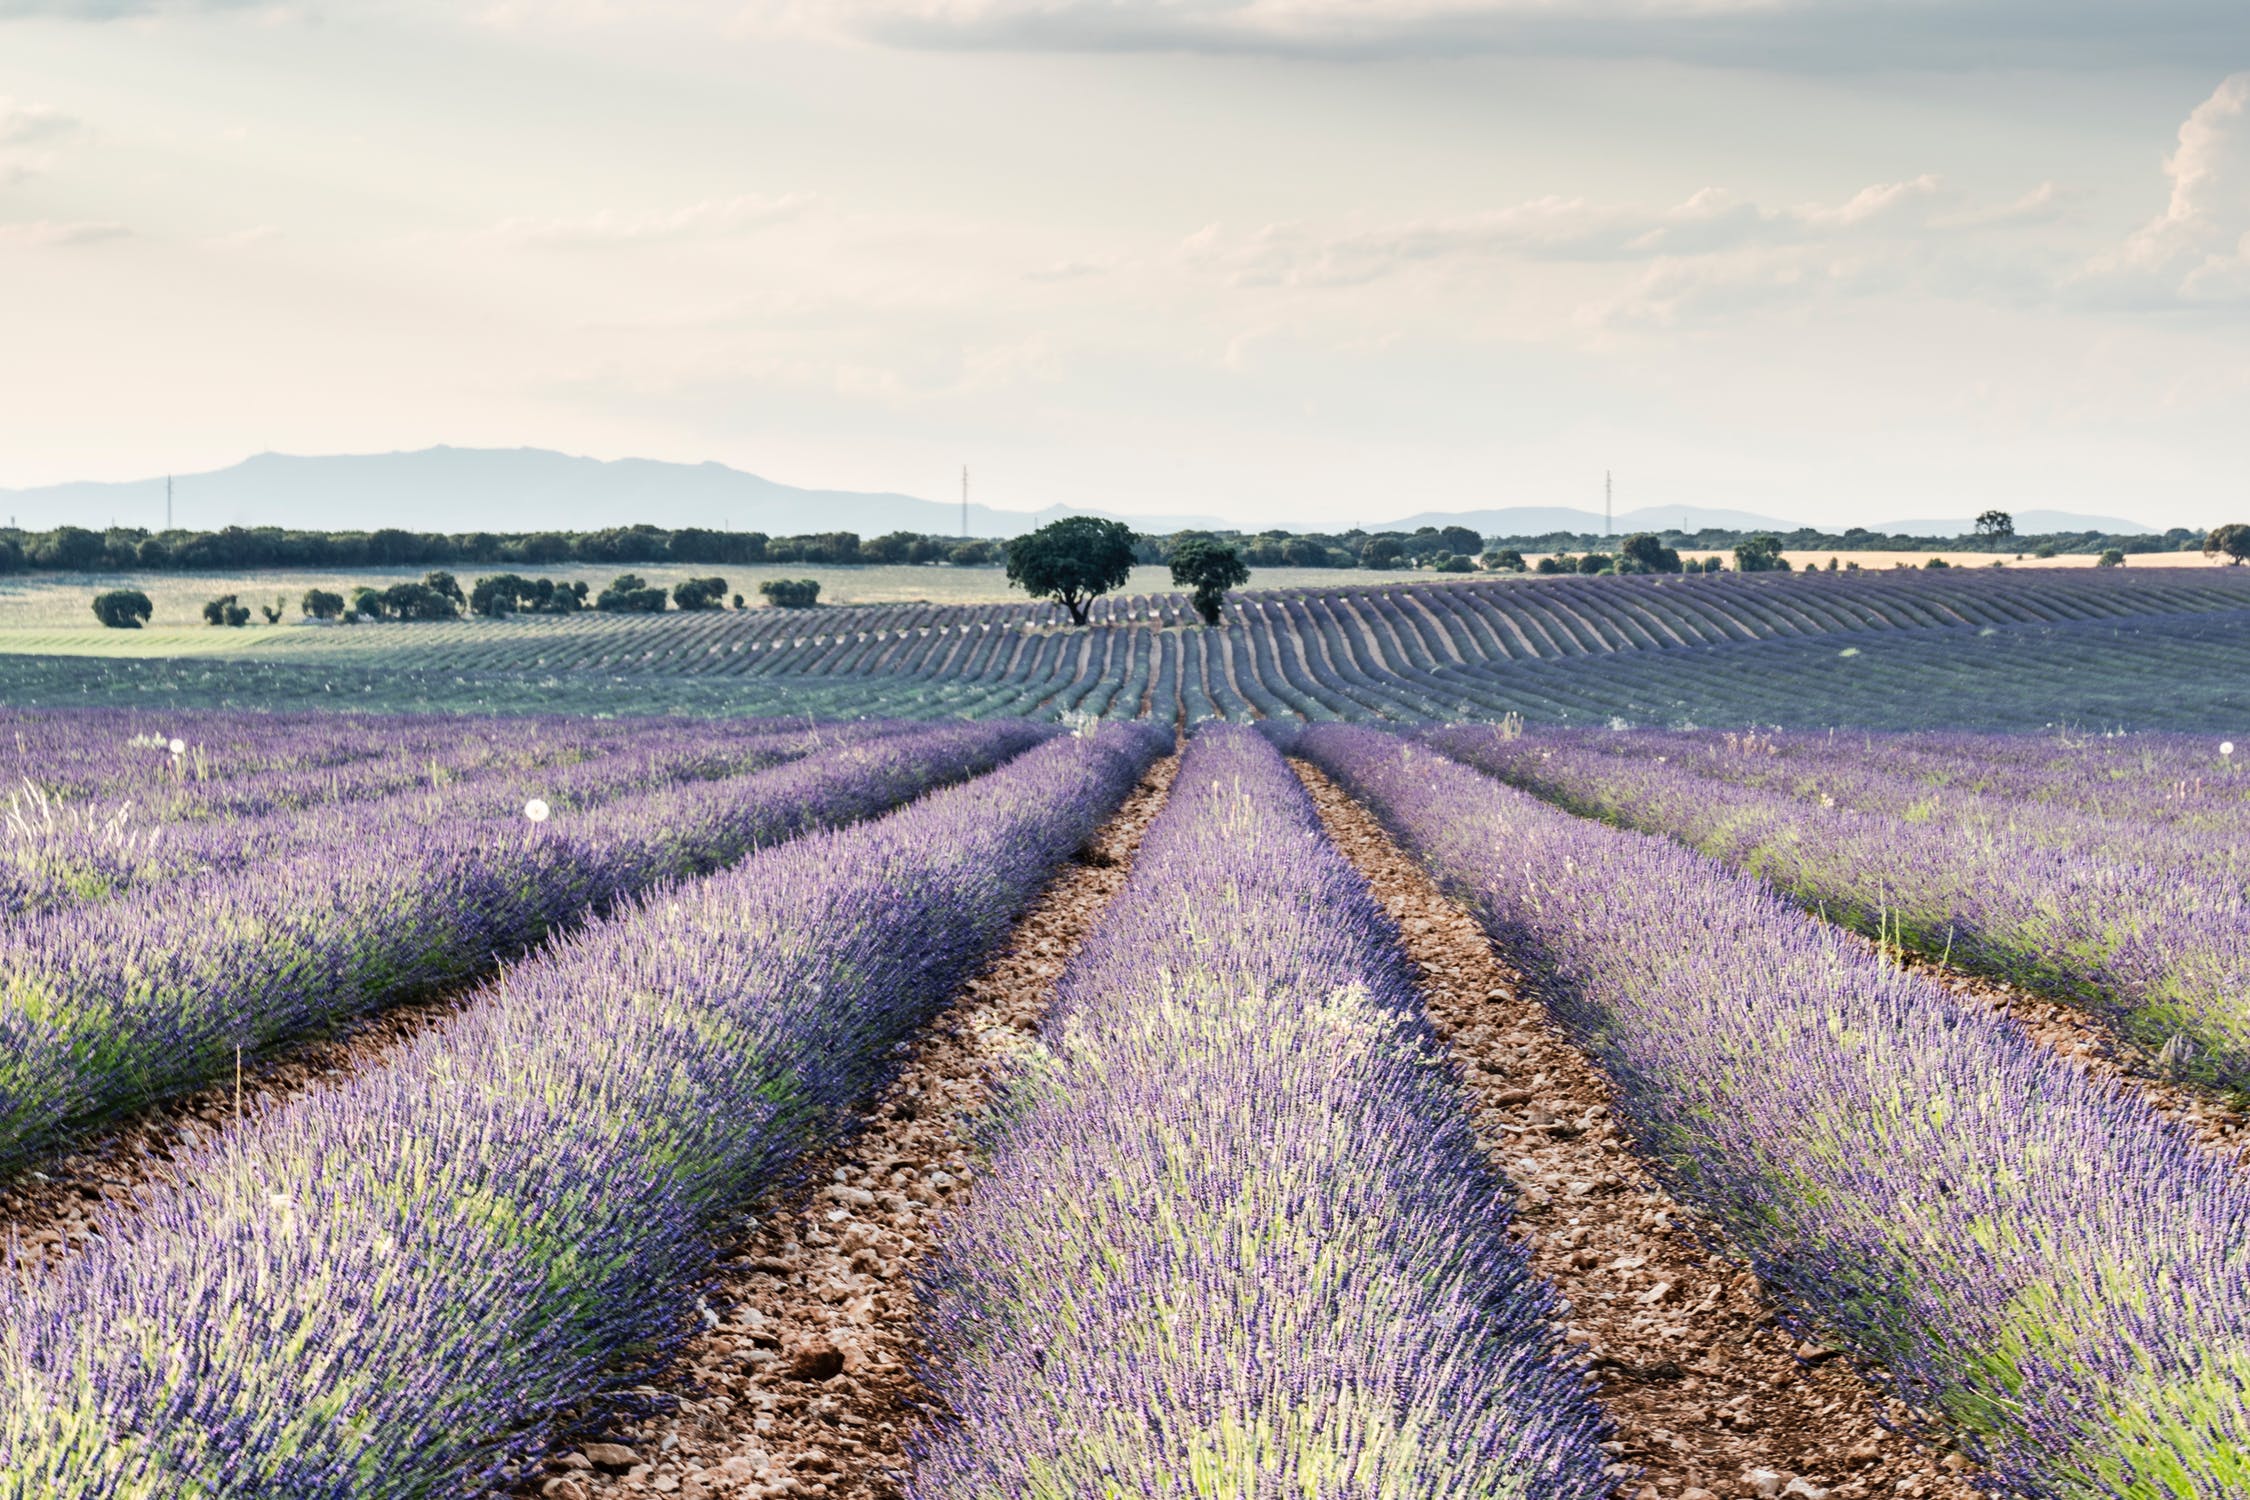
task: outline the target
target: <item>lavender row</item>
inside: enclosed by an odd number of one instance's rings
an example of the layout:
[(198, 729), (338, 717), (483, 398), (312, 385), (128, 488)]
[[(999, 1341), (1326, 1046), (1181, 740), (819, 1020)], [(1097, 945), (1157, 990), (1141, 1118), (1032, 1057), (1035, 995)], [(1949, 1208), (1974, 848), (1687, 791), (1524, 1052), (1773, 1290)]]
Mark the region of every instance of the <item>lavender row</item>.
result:
[(1503, 741), (1488, 730), (1448, 729), (1430, 735), (1431, 745), (1574, 810), (1675, 838), (1768, 880), (1785, 894), (1865, 933), (2094, 1008), (2182, 1074), (2239, 1088), (2250, 1082), (2250, 892), (2217, 861), (2198, 868), (2187, 856), (2145, 857), (2135, 851), (2192, 835), (2154, 831), (2064, 848), (1998, 822), (1965, 825), (1902, 808), (1892, 813), (1701, 775), (1689, 761), (1604, 754), (1599, 739), (1554, 735)]
[(629, 747), (559, 741), (545, 754), (496, 757), (473, 766), (411, 768), (394, 760), (363, 761), (318, 772), (333, 782), (325, 799), (308, 805), (285, 799), (260, 815), (237, 817), (214, 814), (153, 826), (135, 818), (130, 802), (112, 807), (58, 801), (33, 786), (12, 796), (0, 832), (0, 914), (22, 915), (100, 899), (165, 881), (223, 873), (344, 847), (387, 844), (412, 835), (408, 828), (471, 817), (518, 821), (533, 796), (558, 813), (581, 811), (608, 800), (685, 781), (743, 775), (827, 747), (900, 731), (901, 725), (870, 723), (750, 733), (705, 725), (653, 724)]
[(409, 828), (398, 840), (367, 838), (285, 867), (157, 888), (135, 899), (48, 913), (0, 932), (0, 1177), (105, 1119), (215, 1078), (245, 1051), (470, 979), (564, 924), (659, 882), (709, 873), (766, 844), (878, 813), (926, 790), (989, 769), (1053, 731), (1017, 722), (933, 729), (846, 748), (739, 780), (687, 784), (605, 805), (575, 819), (496, 831), (478, 819)]
[(1056, 1010), (1003, 1100), (990, 1163), (968, 1208), (948, 1223), (932, 1275), (934, 1392), (947, 1419), (919, 1450), (908, 1492), (918, 1500), (1085, 1495), (1112, 1497), (1595, 1497), (1607, 1493), (1595, 1411), (1555, 1347), (1556, 1302), (1508, 1237), (1508, 1193), (1479, 1157), (1462, 1094), (1426, 1024), (1391, 921), (1324, 834), (1309, 799), (1275, 752), (1248, 730), (1206, 729), (1194, 741), (1125, 891), (1066, 973)]
[(181, 1169), (195, 1188), (167, 1193), (126, 1236), (96, 1246), (32, 1289), (0, 1291), (0, 1498), (179, 1497), (356, 1500), (477, 1493), (517, 1470), (560, 1407), (635, 1378), (688, 1317), (719, 1226), (881, 1078), (898, 1041), (936, 1009), (1125, 791), (1156, 751), (1145, 732), (1053, 741), (992, 774), (864, 827), (808, 838), (601, 926), (507, 974), (447, 1034), (425, 1037), (392, 1067), (297, 1102), (212, 1146)]
[(1675, 1192), (1707, 1211), (1771, 1286), (1859, 1353), (1887, 1366), (1899, 1394), (1941, 1415), (2006, 1486), (2037, 1496), (2184, 1500), (2241, 1495), (2250, 1443), (2250, 1183), (2132, 1095), (2085, 1079), (1998, 1017), (1898, 968), (1749, 879), (1674, 843), (1571, 817), (1429, 750), (1366, 730), (1308, 729), (1298, 747), (1353, 791), (1539, 975), (1553, 1013), (1611, 1076), (1634, 1137)]

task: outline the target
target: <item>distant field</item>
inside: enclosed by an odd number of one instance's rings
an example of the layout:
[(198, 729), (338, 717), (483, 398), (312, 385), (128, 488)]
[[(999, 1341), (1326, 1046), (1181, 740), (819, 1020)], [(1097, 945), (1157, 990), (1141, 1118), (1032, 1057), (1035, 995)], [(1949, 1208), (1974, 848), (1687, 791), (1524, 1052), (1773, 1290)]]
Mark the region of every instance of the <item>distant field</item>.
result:
[(1851, 574), (1419, 581), (1389, 573), (1355, 586), (1326, 574), (1312, 587), (1241, 592), (1218, 630), (1204, 630), (1173, 593), (1105, 598), (1088, 630), (1059, 629), (1053, 607), (1025, 602), (924, 602), (644, 617), (598, 615), (355, 626), (83, 632), (20, 626), (0, 634), (0, 700), (24, 704), (111, 703), (526, 712), (940, 716), (1081, 715), (1191, 723), (1205, 719), (1489, 719), (1511, 714), (1554, 723), (1931, 727), (2250, 728), (2250, 570), (1881, 570)]
[[(360, 570), (274, 570), (251, 574), (141, 572), (117, 574), (15, 575), (0, 580), (0, 649), (149, 651), (152, 636), (164, 631), (162, 654), (194, 646), (176, 633), (184, 629), (199, 638), (249, 638), (270, 630), (259, 615), (238, 632), (205, 627), (200, 614), (205, 601), (232, 592), (250, 607), (286, 600), (285, 624), (299, 619), (297, 600), (312, 587), (348, 595), (359, 585), (378, 587), (423, 576), (424, 568), (402, 567)], [(998, 567), (906, 566), (832, 567), (768, 563), (749, 567), (602, 564), (515, 568), (522, 574), (585, 582), (596, 593), (619, 573), (630, 572), (667, 589), (685, 578), (719, 575), (758, 609), (758, 582), (774, 578), (813, 578), (821, 583), (823, 605), (911, 603), (968, 604), (1025, 600)], [(1258, 570), (1253, 583), (1262, 588), (1393, 586), (1401, 582), (1440, 581), (1447, 574), (1280, 568)], [(112, 588), (137, 588), (148, 595), (155, 609), (149, 628), (140, 633), (103, 630), (90, 613), (93, 596)], [(1125, 592), (1147, 594), (1171, 590), (1166, 567), (1138, 567)], [(466, 590), (480, 574), (508, 571), (497, 567), (452, 568)], [(37, 642), (18, 639), (14, 632), (40, 632)]]

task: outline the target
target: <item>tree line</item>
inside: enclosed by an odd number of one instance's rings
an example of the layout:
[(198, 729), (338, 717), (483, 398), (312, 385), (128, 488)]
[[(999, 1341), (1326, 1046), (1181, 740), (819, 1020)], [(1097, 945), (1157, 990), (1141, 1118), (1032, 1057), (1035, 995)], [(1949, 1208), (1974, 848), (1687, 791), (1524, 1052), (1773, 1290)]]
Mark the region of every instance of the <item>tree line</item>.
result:
[[(299, 531), (276, 527), (230, 527), (215, 531), (58, 527), (43, 532), (0, 527), (0, 571), (177, 571), (534, 568), (572, 564), (753, 566), (762, 564), (1003, 566), (1006, 543), (902, 532), (864, 538), (850, 530), (787, 536), (642, 524), (583, 532), (437, 533), (388, 528), (362, 532)], [(1579, 533), (1487, 537), (1458, 525), (1379, 532), (1213, 531), (1250, 567), (1476, 570), (1490, 554), (1615, 551), (1620, 539)], [(1766, 534), (1789, 551), (1987, 551), (1995, 553), (2094, 554), (2114, 549), (2129, 555), (2200, 548), (2208, 535), (2186, 529), (2131, 536), (2089, 532), (2019, 537), (2004, 512), (1991, 511), (1969, 537), (1937, 538), (1807, 528), (1775, 533), (1721, 529), (1651, 531), (1661, 545), (1682, 551), (1726, 552)], [(1137, 564), (1167, 563), (1181, 535), (1135, 534), (1132, 545)]]

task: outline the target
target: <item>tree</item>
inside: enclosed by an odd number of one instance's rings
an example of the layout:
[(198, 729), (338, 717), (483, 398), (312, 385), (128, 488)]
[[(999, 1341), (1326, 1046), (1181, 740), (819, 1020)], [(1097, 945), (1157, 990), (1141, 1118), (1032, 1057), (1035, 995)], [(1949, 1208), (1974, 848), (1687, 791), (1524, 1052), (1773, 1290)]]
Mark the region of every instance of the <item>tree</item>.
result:
[(1007, 542), (1006, 576), (1009, 582), (1036, 598), (1051, 598), (1068, 610), (1073, 624), (1086, 625), (1091, 601), (1123, 585), (1129, 579), (1134, 560), (1134, 534), (1125, 523), (1091, 516), (1076, 516), (1060, 520)]
[(759, 584), (759, 592), (771, 606), (787, 608), (809, 608), (817, 605), (820, 585), (816, 579), (771, 579)]
[(2125, 555), (2121, 549), (2111, 548), (2101, 553), (2097, 560), (2096, 566), (2102, 568), (2111, 568), (2123, 566), (2125, 562)]
[(1396, 568), (1406, 552), (1402, 543), (1394, 537), (1380, 536), (1368, 541), (1361, 553), (1360, 560), (1363, 567), (1374, 570), (1385, 570)]
[(1476, 563), (1470, 556), (1454, 553), (1447, 553), (1439, 556), (1433, 565), (1435, 572), (1454, 574), (1472, 573), (1476, 571)]
[(687, 578), (673, 588), (673, 599), (681, 611), (717, 610), (724, 607), (727, 588), (725, 580), (719, 577)]
[(239, 627), (245, 625), (250, 617), (250, 610), (237, 602), (237, 596), (230, 593), (206, 602), (201, 612), (207, 624), (216, 626)]
[(270, 606), (260, 605), (259, 611), (269, 625), (278, 624), (286, 608), (286, 596), (277, 595), (274, 604)]
[(337, 618), (344, 612), (345, 602), (341, 594), (317, 588), (308, 588), (300, 598), (300, 609), (302, 614), (316, 619), (327, 620)]
[(458, 608), (464, 606), (467, 602), (454, 575), (449, 571), (438, 570), (426, 573), (421, 586), (440, 596), (450, 600)]
[(1512, 547), (1485, 552), (1481, 560), (1488, 570), (1521, 573), (1526, 571), (1526, 563), (1521, 551)]
[(1620, 557), (1618, 571), (1632, 573), (1657, 573), (1674, 574), (1682, 572), (1683, 566), (1678, 551), (1664, 545), (1661, 538), (1651, 533), (1642, 532), (1627, 536), (1620, 545)]
[(1581, 575), (1592, 575), (1612, 572), (1614, 568), (1614, 561), (1609, 555), (1596, 552), (1589, 552), (1578, 559), (1577, 570)]
[(1976, 534), (1981, 538), (1996, 539), (2013, 537), (2015, 533), (2011, 513), (1996, 509), (1988, 509), (1977, 517), (1975, 523)]
[(1172, 584), (1191, 590), (1191, 602), (1207, 627), (1217, 625), (1227, 589), (1244, 585), (1251, 574), (1233, 544), (1204, 533), (1190, 532), (1175, 540), (1169, 561)]
[(2230, 523), (2215, 528), (2209, 534), (2201, 551), (2206, 557), (2225, 556), (2237, 567), (2250, 558), (2250, 524)]
[(662, 588), (649, 586), (638, 574), (619, 574), (596, 598), (596, 608), (601, 611), (626, 613), (645, 612), (662, 612), (666, 606), (666, 594)]
[(1782, 554), (1782, 545), (1779, 539), (1769, 533), (1759, 533), (1737, 544), (1734, 550), (1737, 571), (1745, 573), (1768, 571), (1789, 571), (1789, 564)]
[(139, 629), (152, 615), (153, 606), (145, 593), (132, 589), (115, 589), (96, 595), (92, 602), (92, 610), (105, 628)]
[(1476, 531), (1453, 524), (1440, 529), (1439, 538), (1446, 551), (1463, 556), (1473, 556), (1483, 550), (1484, 540)]

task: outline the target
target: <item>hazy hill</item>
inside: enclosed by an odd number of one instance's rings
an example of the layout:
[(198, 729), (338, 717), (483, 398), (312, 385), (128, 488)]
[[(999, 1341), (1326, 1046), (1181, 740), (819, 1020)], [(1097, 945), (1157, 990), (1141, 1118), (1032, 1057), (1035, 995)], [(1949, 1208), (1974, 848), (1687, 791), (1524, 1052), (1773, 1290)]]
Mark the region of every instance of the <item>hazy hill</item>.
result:
[[(214, 529), (229, 525), (279, 525), (312, 530), (369, 530), (387, 526), (422, 531), (594, 530), (634, 522), (788, 534), (848, 529), (868, 536), (899, 530), (951, 536), (961, 529), (960, 505), (899, 494), (803, 489), (714, 463), (684, 464), (638, 459), (606, 461), (535, 449), (470, 449), (438, 447), (414, 452), (317, 457), (263, 453), (225, 469), (175, 478), (173, 519), (181, 528)], [(84, 482), (0, 493), (0, 510), (28, 527), (134, 525), (160, 529), (165, 521), (163, 478), (115, 483)], [(1058, 506), (1034, 512), (1004, 511), (972, 503), (967, 516), (971, 535), (1010, 537), (1076, 510)], [(1134, 523), (1157, 531), (1224, 524), (1209, 516), (1133, 517)]]

